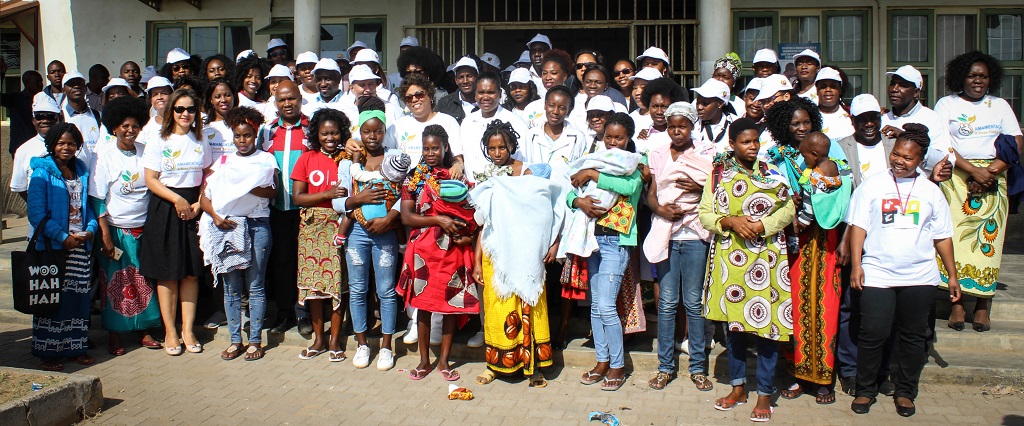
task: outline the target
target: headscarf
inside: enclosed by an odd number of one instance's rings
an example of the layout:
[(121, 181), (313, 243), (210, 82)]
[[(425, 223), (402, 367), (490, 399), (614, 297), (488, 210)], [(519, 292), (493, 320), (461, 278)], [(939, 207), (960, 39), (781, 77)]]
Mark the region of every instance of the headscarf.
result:
[(358, 119), (358, 127), (361, 127), (367, 121), (372, 118), (376, 118), (386, 125), (386, 121), (384, 112), (377, 110), (367, 110), (360, 112)]
[(734, 80), (738, 80), (742, 69), (742, 62), (739, 56), (734, 52), (729, 52), (729, 53), (715, 61), (713, 69), (724, 68), (732, 73)]
[(682, 116), (688, 119), (693, 124), (698, 123), (698, 114), (692, 104), (688, 102), (674, 102), (666, 110), (664, 114), (666, 118), (674, 116)]

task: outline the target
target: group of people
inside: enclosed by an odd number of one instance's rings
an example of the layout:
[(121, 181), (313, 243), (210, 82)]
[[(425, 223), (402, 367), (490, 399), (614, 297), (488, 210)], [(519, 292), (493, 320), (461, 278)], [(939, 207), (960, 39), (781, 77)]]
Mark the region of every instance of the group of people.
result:
[[(626, 382), (624, 338), (656, 321), (659, 367), (647, 385), (661, 391), (677, 377), (678, 350), (690, 355), (686, 373), (698, 391), (712, 391), (707, 359), (716, 339), (725, 336), (731, 391), (714, 402), (717, 410), (732, 410), (757, 390), (751, 421), (770, 421), (779, 355), (783, 357), (781, 397), (792, 400), (807, 391), (821, 404), (834, 403), (836, 382), (854, 398), (851, 410), (866, 414), (880, 393), (893, 396), (899, 415), (912, 416), (930, 333), (936, 286), (948, 291), (953, 308), (948, 327), (965, 329), (964, 294), (976, 297), (972, 329), (988, 331), (1010, 201), (1007, 177), (1024, 145), (1018, 120), (1006, 101), (991, 94), (1003, 81), (999, 61), (981, 52), (964, 53), (947, 64), (948, 94), (931, 109), (921, 103), (922, 73), (908, 65), (888, 73), (888, 109), (870, 94), (852, 94), (845, 73), (809, 49), (795, 56), (796, 82), (780, 74), (779, 57), (770, 48), (756, 52), (749, 80), (735, 52), (716, 60), (712, 77), (689, 91), (677, 84), (666, 52), (653, 46), (634, 59), (610, 60), (588, 48), (571, 55), (538, 33), (513, 65), (503, 70), (496, 55), (465, 56), (447, 68), (439, 56), (410, 37), (402, 40), (397, 75), (385, 75), (377, 53), (357, 41), (345, 61), (292, 52), (280, 39), (270, 41), (265, 59), (253, 52), (197, 58), (178, 48), (169, 52), (160, 74), (142, 81), (139, 65), (128, 61), (103, 85), (53, 60), (47, 68), (45, 89), (37, 72), (25, 73), (33, 130), (17, 147), (11, 189), (27, 199), (30, 225), (69, 253), (60, 311), (33, 319), (32, 351), (45, 370), (61, 370), (65, 359), (87, 365), (90, 301), (98, 290), (111, 355), (124, 355), (123, 333), (139, 333), (141, 345), (175, 356), (205, 350), (194, 332), (201, 282), (214, 286), (214, 302), (232, 339), (220, 358), (261, 360), (263, 333), (307, 327), (313, 342), (298, 357), (346, 361), (342, 326), (348, 310), (357, 345), (352, 364), (365, 369), (374, 359), (367, 337), (379, 318), (381, 335), (375, 368), (391, 370), (401, 310), (410, 318), (402, 341), (418, 345), (419, 362), (408, 378), (421, 381), (436, 368), (445, 381), (461, 379), (448, 358), (457, 328), (480, 327), (467, 345), (483, 346), (487, 369), (474, 379), (484, 385), (505, 374), (524, 374), (532, 388), (547, 385), (542, 371), (568, 343), (571, 310), (588, 304), (596, 364), (579, 381), (612, 392)], [(748, 347), (756, 347), (756, 384), (747, 384)], [(657, 315), (645, 315), (643, 295), (653, 282)], [(440, 344), (439, 360), (431, 362), (429, 344)]]

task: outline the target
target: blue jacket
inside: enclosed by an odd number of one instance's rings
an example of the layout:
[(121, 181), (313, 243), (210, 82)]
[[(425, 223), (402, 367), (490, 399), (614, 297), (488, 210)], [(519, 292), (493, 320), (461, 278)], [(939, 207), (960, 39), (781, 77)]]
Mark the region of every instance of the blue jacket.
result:
[[(33, 170), (29, 185), (27, 207), (29, 221), (35, 229), (46, 216), (50, 217), (43, 230), (44, 238), (37, 242), (37, 249), (44, 249), (44, 241), (49, 240), (52, 248), (63, 248), (63, 243), (69, 235), (69, 225), (70, 199), (64, 179), (52, 157), (48, 155), (43, 157), (35, 157), (30, 160), (30, 165)], [(96, 234), (98, 225), (94, 212), (89, 208), (88, 193), (89, 172), (87, 166), (82, 160), (75, 158), (75, 167), (82, 184), (82, 202), (83, 230)], [(91, 250), (91, 242), (87, 242), (85, 249)]]
[(1020, 153), (1018, 153), (1016, 140), (1014, 136), (1005, 134), (999, 136), (996, 140), (995, 145), (997, 152), (997, 158), (1010, 165), (1006, 172), (1009, 204), (1009, 213), (1017, 215), (1024, 190), (1024, 168), (1020, 163)]

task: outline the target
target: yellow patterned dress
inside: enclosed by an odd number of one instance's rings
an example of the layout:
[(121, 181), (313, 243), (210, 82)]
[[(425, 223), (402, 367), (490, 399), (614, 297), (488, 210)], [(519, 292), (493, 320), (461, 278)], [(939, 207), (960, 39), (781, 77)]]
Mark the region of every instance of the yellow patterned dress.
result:
[[(950, 205), (952, 222), (955, 226), (953, 241), (957, 271), (961, 288), (964, 294), (985, 298), (992, 298), (995, 294), (1002, 254), (1008, 210), (1007, 183), (1005, 173), (998, 175), (997, 182), (990, 191), (978, 194), (969, 194), (967, 182), (971, 175), (959, 168), (955, 168), (952, 178), (942, 183), (940, 187)], [(936, 258), (943, 282), (948, 282), (948, 275), (941, 261)], [(986, 167), (993, 161), (989, 160), (966, 160), (977, 166)], [(948, 288), (944, 283), (941, 288)]]

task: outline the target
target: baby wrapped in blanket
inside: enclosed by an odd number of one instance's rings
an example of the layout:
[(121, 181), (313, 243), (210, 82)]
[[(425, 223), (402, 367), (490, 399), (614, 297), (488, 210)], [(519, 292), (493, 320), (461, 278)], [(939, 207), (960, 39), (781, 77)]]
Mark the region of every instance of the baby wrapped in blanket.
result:
[[(567, 176), (571, 176), (582, 170), (593, 169), (600, 173), (616, 176), (628, 176), (636, 170), (642, 159), (642, 155), (615, 148), (588, 154), (570, 163)], [(569, 217), (563, 230), (563, 236), (559, 249), (558, 257), (561, 258), (568, 254), (586, 257), (598, 249), (598, 245), (595, 234), (595, 227), (598, 219), (589, 217), (582, 209), (576, 209)], [(620, 199), (620, 195), (613, 192), (598, 188), (597, 181), (590, 181), (582, 188), (574, 188), (579, 197), (589, 197), (596, 200), (594, 204), (610, 211)]]

